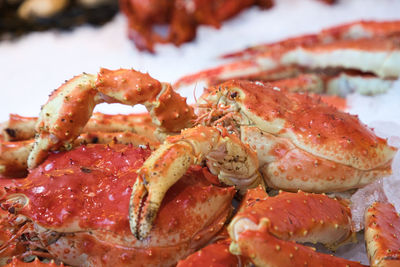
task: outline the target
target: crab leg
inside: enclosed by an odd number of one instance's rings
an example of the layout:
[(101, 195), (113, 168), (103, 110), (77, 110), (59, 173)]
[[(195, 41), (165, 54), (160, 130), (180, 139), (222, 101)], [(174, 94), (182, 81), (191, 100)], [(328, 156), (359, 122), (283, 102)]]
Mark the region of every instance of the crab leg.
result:
[(35, 137), (35, 125), (38, 118), (32, 117), (26, 117), (20, 116), (16, 114), (9, 114), (9, 120), (1, 125), (3, 139), (6, 141), (16, 141), (27, 140)]
[(239, 235), (237, 242), (238, 242), (238, 252), (243, 256), (249, 257), (256, 266), (265, 267), (283, 267), (302, 266), (317, 267), (321, 266), (340, 267), (338, 266), (347, 267), (365, 266), (358, 262), (351, 261), (325, 254), (316, 252), (313, 248), (308, 247), (291, 242), (281, 240), (266, 232), (247, 230)]
[(400, 34), (400, 21), (375, 22), (371, 21), (360, 21), (327, 29), (317, 34), (313, 34), (292, 38), (271, 44), (261, 45), (223, 56), (223, 58), (231, 58), (235, 61), (204, 71), (183, 77), (175, 83), (175, 88), (186, 85), (190, 85), (202, 81), (209, 85), (213, 85), (231, 79), (245, 79), (269, 81), (285, 78), (291, 78), (303, 73), (312, 72), (317, 73), (321, 70), (316, 68), (348, 68), (376, 74), (381, 78), (397, 78), (400, 72), (398, 64), (399, 60), (399, 53), (398, 38)]
[(398, 39), (394, 38), (382, 39), (384, 38), (376, 38), (372, 39), (366, 39), (343, 41), (337, 42), (330, 44), (323, 44), (310, 47), (299, 47), (283, 54), (280, 60), (280, 64), (287, 65), (295, 64), (311, 68), (318, 68), (339, 67), (349, 69), (355, 69), (376, 74), (378, 77), (387, 78), (392, 78), (400, 76), (400, 65), (397, 63), (400, 62), (400, 47), (398, 44)]
[(284, 89), (290, 92), (306, 92), (329, 95), (336, 95), (342, 97), (354, 92), (365, 95), (373, 95), (386, 92), (393, 86), (395, 80), (384, 79), (371, 75), (352, 74), (344, 72), (339, 73), (341, 74), (331, 75), (313, 73), (301, 74), (293, 78), (284, 79), (271, 82), (271, 85)]
[(353, 266), (362, 266), (359, 264), (318, 253), (311, 249), (293, 242), (319, 242), (333, 248), (347, 242), (353, 238), (353, 234), (351, 230), (351, 220), (350, 209), (342, 202), (323, 195), (300, 192), (294, 193), (281, 192), (278, 196), (269, 197), (262, 188), (256, 188), (248, 191), (238, 213), (231, 222), (228, 229), (232, 242), (230, 250), (233, 254), (247, 256), (258, 266), (295, 266), (306, 263), (310, 266), (345, 266), (349, 264)]
[(182, 131), (181, 135), (166, 138), (166, 142), (156, 150), (152, 154), (138, 171), (138, 178), (133, 187), (130, 205), (130, 225), (132, 233), (139, 239), (145, 238), (149, 233), (158, 210), (166, 192), (175, 182), (179, 180), (191, 165), (196, 164), (201, 164), (205, 159), (212, 173), (218, 176), (219, 180), (228, 185), (235, 185), (238, 189), (243, 190), (250, 188), (262, 183), (262, 179), (258, 171), (258, 162), (256, 154), (247, 146), (242, 143), (236, 136), (223, 133), (212, 127), (199, 126)]
[(241, 260), (239, 256), (231, 254), (229, 251), (230, 239), (224, 239), (212, 244), (211, 244), (191, 255), (185, 259), (178, 262), (177, 267), (196, 267), (207, 266), (211, 267), (224, 266), (240, 266)]
[(400, 266), (400, 218), (393, 204), (387, 203), (376, 202), (370, 206), (365, 215), (366, 222), (365, 235), (366, 244), (371, 266), (375, 267), (396, 266)]
[[(98, 132), (117, 132), (128, 131), (149, 137), (155, 141), (157, 137), (153, 137), (156, 128), (154, 124), (152, 124), (151, 118), (148, 113), (144, 113), (123, 115), (124, 114), (110, 115), (97, 112), (92, 114), (92, 116), (82, 131), (83, 133)], [(9, 120), (2, 125), (2, 134), (5, 141), (19, 141), (31, 139), (35, 138), (35, 127), (38, 118), (34, 117), (25, 117), (10, 113)]]
[(175, 88), (186, 85), (191, 85), (199, 81), (203, 81), (207, 85), (211, 85), (232, 79), (252, 79), (273, 80), (293, 77), (301, 73), (331, 68), (352, 69), (374, 74), (383, 79), (390, 78), (396, 78), (400, 76), (400, 48), (398, 44), (398, 38), (393, 37), (388, 39), (378, 38), (338, 41), (333, 43), (323, 44), (316, 44), (312, 46), (301, 46), (282, 49), (278, 51), (269, 51), (252, 58), (247, 58), (229, 63), (218, 67), (183, 77), (175, 83)]
[(214, 237), (214, 242), (213, 242), (200, 250), (190, 255), (186, 258), (178, 262), (177, 267), (198, 267), (207, 266), (211, 267), (228, 266), (235, 267), (246, 266), (247, 260), (243, 257), (236, 255), (234, 255), (229, 252), (229, 248), (231, 241), (228, 232), (225, 226), (220, 233)]
[(28, 167), (33, 168), (43, 161), (49, 150), (56, 150), (63, 146), (68, 147), (81, 132), (89, 119), (95, 106), (100, 103), (118, 103), (129, 105), (144, 104), (149, 111), (154, 123), (163, 132), (178, 132), (183, 128), (190, 126), (190, 122), (194, 117), (192, 108), (186, 104), (185, 99), (175, 93), (169, 84), (159, 82), (148, 75), (132, 70), (123, 69), (112, 71), (102, 68), (98, 75), (82, 74), (70, 80), (53, 92), (49, 100), (43, 107), (36, 126), (37, 134), (33, 148), (28, 160)]
[(373, 21), (359, 21), (328, 28), (323, 30), (317, 34), (312, 34), (299, 37), (290, 38), (286, 40), (281, 41), (270, 44), (266, 44), (254, 46), (241, 51), (223, 55), (222, 58), (243, 58), (258, 55), (268, 51), (275, 50), (288, 49), (301, 46), (311, 46), (320, 43), (330, 43), (341, 40), (354, 40), (364, 38), (384, 37), (393, 36), (400, 34), (400, 21), (385, 21), (381, 22)]
[(239, 235), (246, 230), (265, 231), (280, 239), (290, 241), (302, 242), (323, 243), (326, 247), (335, 248), (344, 243), (351, 241), (354, 237), (351, 227), (351, 213), (345, 202), (334, 199), (322, 194), (305, 193), (301, 191), (296, 193), (284, 192), (280, 192), (276, 197), (269, 197), (262, 188), (258, 188), (249, 190), (238, 213), (233, 219), (228, 227), (228, 231), (234, 243), (231, 247), (234, 248)]

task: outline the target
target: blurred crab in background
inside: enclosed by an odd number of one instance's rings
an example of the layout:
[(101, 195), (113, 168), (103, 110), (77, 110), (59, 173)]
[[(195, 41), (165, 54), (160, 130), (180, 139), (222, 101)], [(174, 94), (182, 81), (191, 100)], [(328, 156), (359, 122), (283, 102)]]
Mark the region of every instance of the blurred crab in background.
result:
[(186, 76), (177, 81), (175, 85), (176, 88), (200, 82), (204, 82), (208, 86), (232, 79), (241, 79), (270, 82), (277, 87), (299, 92), (304, 91), (327, 95), (337, 95), (343, 97), (353, 92), (369, 95), (384, 93), (392, 87), (393, 83), (400, 75), (400, 21), (379, 22), (373, 21), (359, 21), (326, 29), (317, 34), (311, 34), (292, 38), (274, 43), (256, 46), (240, 51), (222, 56), (233, 61), (215, 68)]
[[(236, 0), (188, 0), (176, 0), (172, 1), (164, 0), (149, 0), (145, 1), (139, 0), (120, 0), (120, 7), (122, 11), (128, 18), (128, 26), (129, 38), (133, 40), (138, 49), (153, 52), (155, 43), (172, 43), (177, 46), (194, 39), (196, 34), (196, 28), (200, 25), (208, 25), (219, 28), (222, 22), (233, 17), (243, 10), (252, 6), (256, 5), (262, 8), (269, 8), (273, 6), (274, 0), (244, 0), (240, 1)], [(328, 4), (333, 4), (336, 0), (321, 0)], [(164, 26), (169, 29), (164, 30), (160, 26)]]

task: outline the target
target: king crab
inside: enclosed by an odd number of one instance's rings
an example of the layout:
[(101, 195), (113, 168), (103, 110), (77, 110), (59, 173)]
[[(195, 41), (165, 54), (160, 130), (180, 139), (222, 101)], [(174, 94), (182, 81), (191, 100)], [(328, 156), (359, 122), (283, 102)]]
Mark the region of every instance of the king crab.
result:
[[(391, 172), (390, 164), (396, 150), (388, 145), (385, 140), (377, 137), (355, 117), (337, 110), (310, 96), (293, 93), (258, 82), (232, 81), (208, 89), (197, 104), (198, 117), (170, 87), (134, 70), (102, 70), (98, 76), (86, 74), (76, 77), (57, 89), (43, 108), (36, 127), (38, 133), (27, 163), (32, 172), (26, 179), (15, 181), (3, 180), (12, 185), (4, 188), (2, 207), (8, 212), (5, 226), (14, 237), (5, 245), (17, 245), (23, 239), (28, 239), (25, 253), (57, 258), (74, 265), (81, 265), (83, 261), (96, 265), (116, 265), (140, 256), (141, 264), (160, 264), (160, 256), (166, 265), (170, 265), (204, 244), (221, 229), (230, 211), (230, 202), (235, 191), (232, 187), (220, 187), (216, 197), (222, 199), (219, 206), (210, 202), (210, 183), (232, 185), (242, 192), (261, 184), (260, 192), (264, 192), (264, 183), (270, 187), (292, 191), (331, 192), (357, 188)], [(94, 106), (101, 101), (131, 104), (144, 103), (148, 108), (162, 139), (171, 134), (154, 152), (140, 147), (139, 160), (132, 146), (117, 144), (80, 146), (71, 151), (52, 155), (46, 159), (51, 151), (70, 150), (89, 118)], [(198, 195), (201, 189), (195, 189), (175, 202), (168, 198), (183, 191), (175, 188), (188, 180), (207, 185), (206, 193)], [(133, 192), (129, 201), (129, 194), (117, 194), (126, 205), (117, 211), (115, 205), (107, 205), (114, 197), (110, 190), (114, 187)], [(54, 216), (39, 211), (47, 206), (31, 198), (39, 198), (51, 195), (46, 201), (60, 201)], [(161, 221), (175, 222), (178, 217), (187, 218), (197, 226), (189, 227), (158, 226)], [(196, 176), (184, 175), (194, 165), (205, 165), (209, 167)], [(329, 243), (341, 243), (343, 235), (330, 229), (328, 235), (335, 239)], [(116, 229), (115, 215), (107, 216), (106, 212), (121, 214), (119, 222), (125, 226)], [(96, 209), (89, 213), (105, 213), (89, 217), (86, 208), (110, 206), (104, 210)], [(188, 202), (197, 207), (186, 214), (178, 208), (186, 208)], [(240, 233), (229, 231), (232, 241), (239, 242)], [(233, 250), (254, 263), (254, 256)], [(349, 218), (342, 226), (349, 233)], [(327, 196), (312, 195), (312, 198), (322, 198), (328, 202)], [(183, 128), (194, 124), (198, 126), (178, 132)], [(301, 193), (294, 193), (294, 199), (299, 200)], [(88, 198), (96, 198), (86, 207)], [(329, 211), (321, 207), (323, 217)], [(53, 187), (52, 179), (61, 183)], [(340, 208), (338, 213), (345, 214), (345, 208)], [(76, 212), (76, 205), (84, 207)], [(42, 222), (42, 216), (51, 220)], [(172, 203), (178, 206), (163, 207)], [(87, 225), (85, 219), (94, 223)], [(71, 201), (71, 196), (80, 202)], [(129, 230), (135, 235), (126, 235)], [(102, 179), (112, 182), (98, 182)], [(266, 227), (268, 234), (272, 228)], [(167, 103), (180, 103), (172, 106)], [(330, 224), (337, 228), (331, 219)]]

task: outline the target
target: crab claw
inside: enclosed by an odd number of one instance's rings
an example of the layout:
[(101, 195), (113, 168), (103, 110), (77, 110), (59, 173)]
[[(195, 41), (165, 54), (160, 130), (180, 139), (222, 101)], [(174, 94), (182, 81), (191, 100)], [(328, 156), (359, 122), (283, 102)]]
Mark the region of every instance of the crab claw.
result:
[[(133, 188), (129, 207), (130, 225), (131, 232), (140, 240), (146, 237), (150, 231), (154, 220), (163, 198), (166, 192), (175, 182), (181, 178), (193, 163), (193, 159), (185, 155), (190, 153), (190, 147), (175, 145), (163, 146), (160, 150), (156, 150), (151, 157), (147, 160), (142, 168), (138, 170), (138, 176)], [(171, 153), (177, 156), (171, 158)], [(157, 160), (158, 155), (162, 158)], [(144, 166), (150, 165), (149, 168)], [(161, 161), (165, 163), (157, 163)]]
[(145, 105), (152, 117), (154, 124), (158, 126), (161, 133), (179, 132), (182, 128), (189, 127), (192, 120), (195, 116), (191, 107), (186, 104), (186, 99), (175, 93), (169, 84), (159, 82), (148, 75), (131, 69), (121, 69), (113, 71), (105, 69), (101, 69), (98, 75), (82, 74), (73, 78), (54, 91), (47, 102), (43, 107), (36, 125), (37, 133), (33, 147), (28, 159), (28, 167), (31, 169), (39, 165), (47, 156), (50, 150), (57, 150), (63, 147), (70, 149), (74, 140), (79, 136), (92, 114), (94, 107), (101, 103), (118, 103), (133, 106), (137, 104)]
[(237, 189), (242, 190), (254, 187), (259, 184), (262, 184), (262, 179), (258, 171), (258, 160), (256, 154), (248, 146), (243, 144), (236, 136), (227, 134), (222, 134), (218, 129), (204, 126), (198, 126), (198, 127), (187, 129), (177, 136), (168, 137), (163, 145), (156, 150), (152, 154), (138, 171), (138, 179), (133, 187), (130, 205), (130, 225), (132, 233), (139, 239), (144, 239), (149, 233), (161, 203), (167, 190), (177, 181), (181, 178), (191, 165), (200, 163), (206, 160), (211, 172), (218, 177), (221, 182), (228, 185), (235, 185)]

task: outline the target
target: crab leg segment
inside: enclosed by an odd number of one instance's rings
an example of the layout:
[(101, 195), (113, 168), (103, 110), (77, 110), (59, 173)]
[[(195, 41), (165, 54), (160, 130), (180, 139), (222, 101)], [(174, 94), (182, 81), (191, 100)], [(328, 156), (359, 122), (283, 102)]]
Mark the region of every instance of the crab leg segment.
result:
[(366, 244), (371, 266), (378, 267), (400, 266), (400, 218), (395, 208), (392, 204), (388, 203), (375, 202), (366, 212), (366, 221), (365, 236)]
[(31, 117), (26, 117), (20, 116), (16, 114), (9, 114), (9, 120), (1, 125), (2, 131), (1, 135), (2, 135), (5, 141), (14, 141), (25, 140), (29, 139), (34, 138), (35, 130), (34, 131), (37, 118)]
[[(296, 266), (306, 264), (310, 266), (345, 266), (349, 263), (351, 267), (361, 265), (315, 252), (313, 249), (299, 245), (293, 242), (319, 242), (333, 248), (352, 239), (350, 210), (341, 201), (329, 198), (325, 195), (304, 193), (300, 191), (296, 193), (281, 192), (278, 196), (269, 197), (262, 188), (249, 189), (238, 213), (234, 218), (228, 228), (232, 243), (229, 250), (234, 254), (248, 257), (258, 266)], [(325, 260), (328, 265), (322, 264)]]
[(371, 72), (382, 78), (396, 77), (400, 76), (400, 66), (398, 63), (400, 60), (400, 47), (398, 44), (398, 39), (368, 39), (354, 40), (337, 42), (332, 44), (325, 44), (307, 48), (299, 47), (286, 53), (281, 57), (280, 62), (285, 65), (295, 64), (311, 68), (318, 68), (339, 67), (349, 69), (356, 69), (365, 72)]
[(305, 193), (301, 191), (296, 193), (280, 192), (276, 197), (268, 197), (262, 188), (258, 188), (249, 190), (245, 198), (245, 203), (229, 225), (228, 230), (231, 237), (234, 242), (241, 233), (247, 230), (253, 230), (266, 231), (280, 239), (301, 242), (318, 242), (330, 247), (334, 248), (352, 239), (353, 235), (351, 228), (351, 217), (350, 210), (345, 203), (321, 194)]
[(305, 74), (301, 74), (293, 78), (284, 79), (271, 82), (272, 85), (290, 92), (307, 92), (320, 94), (335, 95), (343, 97), (351, 93), (356, 92), (365, 95), (373, 95), (386, 92), (392, 87), (395, 81), (393, 80), (382, 79), (371, 75), (359, 75), (342, 72), (342, 73), (334, 75), (319, 74), (313, 73)]
[(239, 253), (243, 256), (249, 257), (252, 262), (257, 266), (262, 267), (284, 267), (301, 266), (318, 267), (322, 266), (341, 267), (366, 266), (359, 263), (317, 252), (312, 248), (304, 246), (291, 242), (281, 240), (266, 232), (248, 230), (240, 234), (237, 241), (238, 243), (238, 251), (235, 253)]
[[(95, 132), (118, 132), (127, 131), (147, 136), (155, 141), (157, 137), (153, 137), (156, 128), (152, 121), (151, 116), (147, 113), (132, 114), (124, 115), (125, 114), (110, 115), (97, 112), (92, 114), (92, 116), (87, 123), (82, 132), (86, 133)], [(5, 141), (19, 141), (31, 139), (35, 138), (35, 126), (38, 118), (32, 117), (25, 117), (10, 113), (9, 120), (2, 125), (3, 129), (2, 134)]]
[(316, 44), (312, 46), (303, 46), (293, 47), (289, 49), (281, 49), (277, 51), (269, 51), (254, 58), (247, 58), (229, 63), (218, 67), (183, 77), (175, 83), (175, 87), (186, 85), (191, 85), (199, 81), (204, 81), (207, 85), (211, 85), (232, 79), (273, 80), (294, 77), (300, 73), (313, 72), (317, 73), (322, 70), (335, 68), (341, 70), (356, 70), (373, 74), (383, 79), (390, 78), (396, 78), (400, 76), (400, 67), (398, 63), (400, 59), (400, 48), (398, 44), (398, 38), (393, 37), (386, 39), (378, 38), (340, 41), (326, 44)]
[(263, 182), (258, 170), (258, 162), (256, 154), (247, 146), (242, 143), (238, 138), (233, 135), (222, 133), (218, 130), (212, 127), (199, 126), (182, 131), (181, 135), (177, 136), (168, 137), (163, 145), (162, 145), (147, 159), (142, 168), (138, 170), (138, 178), (133, 187), (132, 195), (130, 205), (130, 225), (132, 233), (139, 239), (145, 238), (149, 232), (158, 210), (166, 192), (175, 182), (179, 180), (191, 165), (196, 164), (200, 164), (206, 160), (211, 172), (218, 177), (220, 181), (228, 185), (235, 185), (238, 189), (242, 190), (253, 187)]
[(224, 55), (223, 58), (236, 58), (254, 56), (269, 51), (288, 49), (301, 46), (305, 47), (314, 45), (320, 43), (330, 43), (342, 40), (355, 40), (363, 38), (385, 37), (394, 36), (400, 34), (400, 21), (384, 21), (380, 22), (374, 21), (359, 21), (324, 29), (320, 33), (291, 38), (270, 44), (259, 45), (240, 51)]
[(114, 71), (102, 69), (98, 75), (82, 74), (68, 81), (54, 92), (47, 103), (43, 107), (36, 128), (38, 132), (33, 149), (28, 160), (28, 167), (33, 168), (43, 161), (49, 150), (56, 150), (63, 146), (68, 148), (76, 137), (80, 134), (92, 114), (95, 105), (105, 102), (110, 103), (119, 103), (129, 105), (144, 104), (150, 112), (154, 122), (162, 132), (176, 132), (185, 127), (190, 126), (190, 120), (194, 118), (193, 110), (186, 104), (185, 99), (174, 92), (169, 84), (162, 84), (148, 75), (132, 70), (121, 69)]
[(375, 22), (371, 21), (360, 21), (323, 30), (320, 33), (291, 38), (278, 42), (253, 47), (237, 52), (223, 56), (223, 58), (231, 58), (235, 60), (220, 66), (183, 77), (175, 83), (175, 88), (185, 85), (192, 85), (202, 80), (208, 85), (214, 85), (232, 79), (246, 79), (268, 81), (294, 77), (298, 75), (312, 72), (318, 74), (322, 71), (343, 70), (349, 69), (373, 73), (381, 79), (396, 78), (400, 75), (399, 63), (400, 51), (398, 41), (400, 34), (400, 21)]
[(177, 267), (198, 267), (207, 266), (211, 267), (226, 266), (230, 266), (234, 267), (235, 266), (239, 267), (242, 259), (239, 256), (231, 254), (229, 251), (230, 239), (223, 239), (213, 244), (209, 245), (202, 249), (191, 255), (185, 259), (178, 262)]

